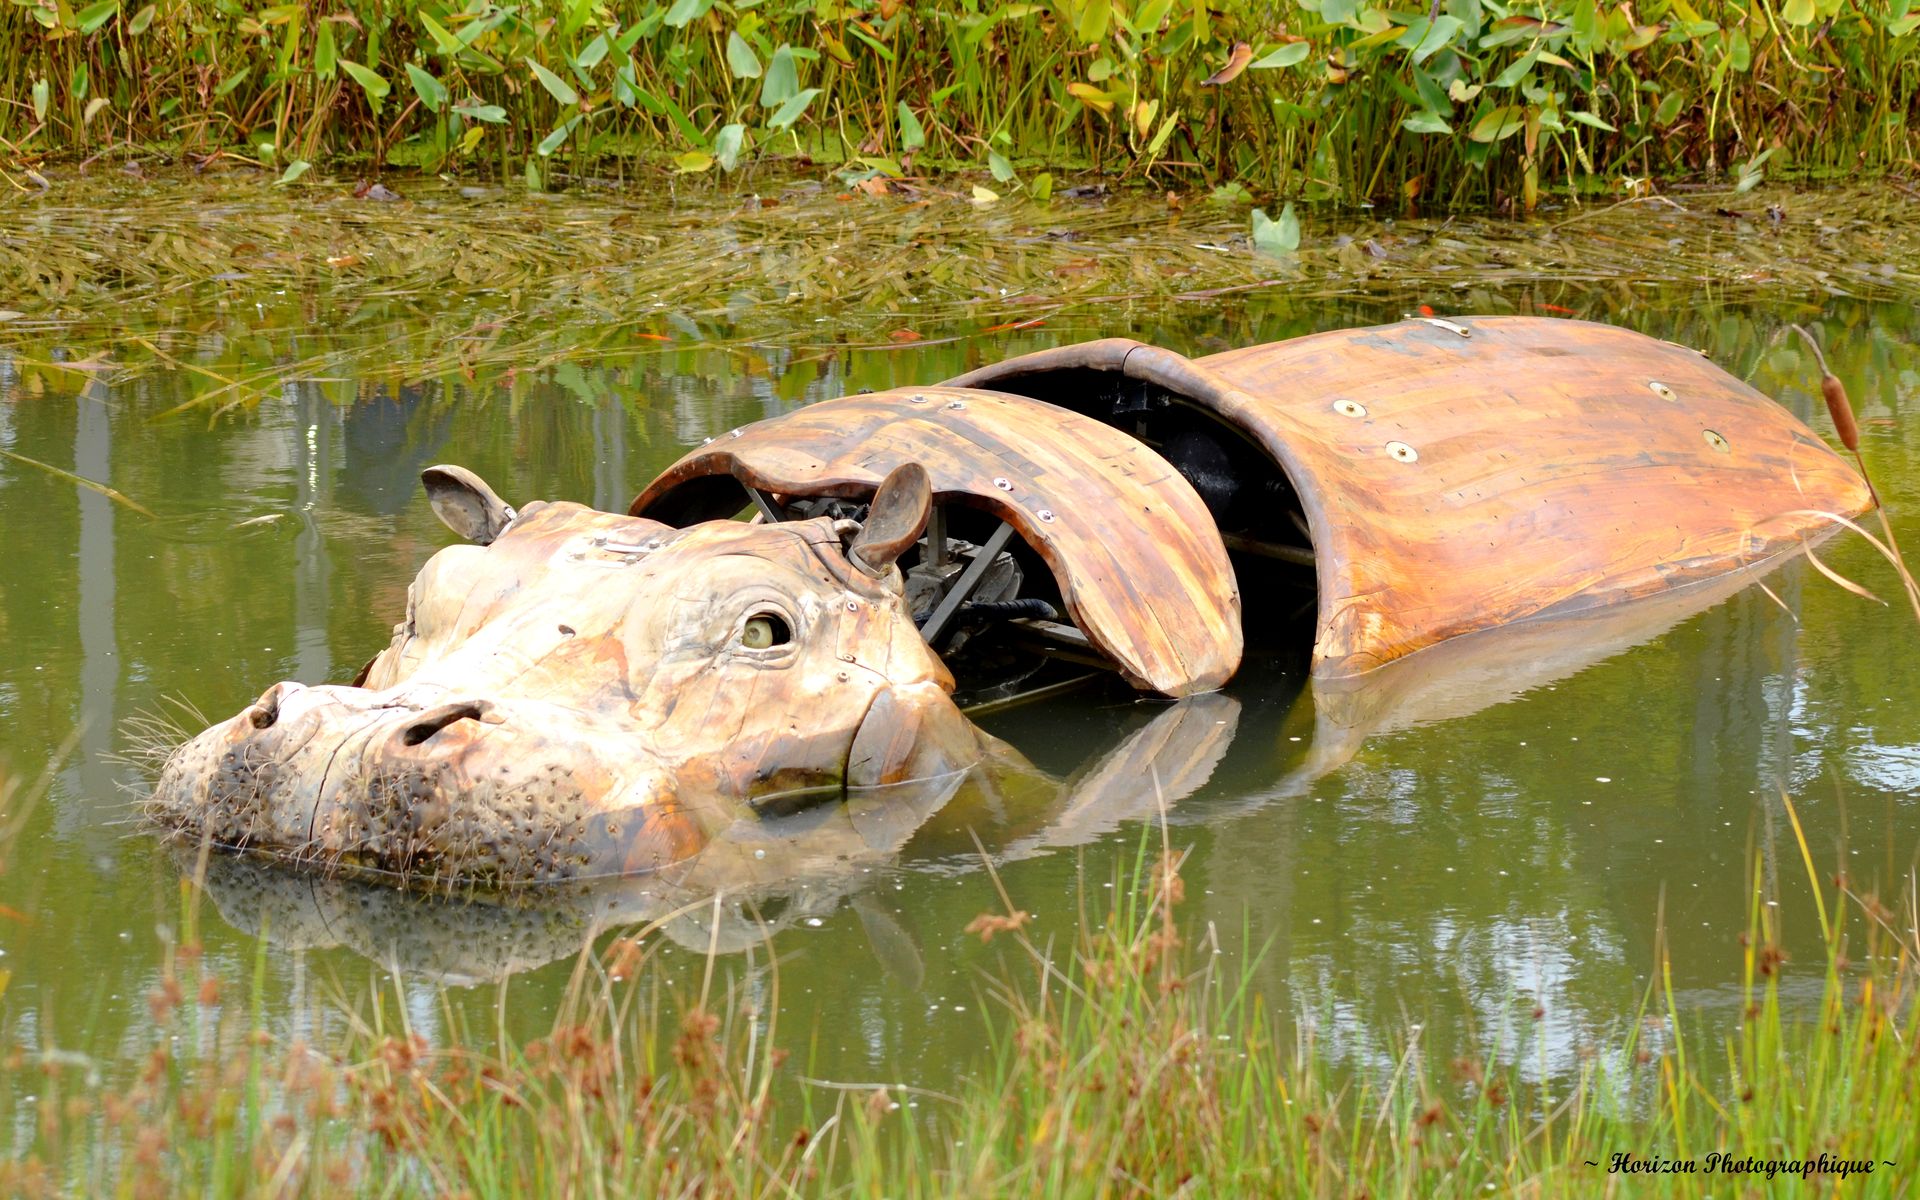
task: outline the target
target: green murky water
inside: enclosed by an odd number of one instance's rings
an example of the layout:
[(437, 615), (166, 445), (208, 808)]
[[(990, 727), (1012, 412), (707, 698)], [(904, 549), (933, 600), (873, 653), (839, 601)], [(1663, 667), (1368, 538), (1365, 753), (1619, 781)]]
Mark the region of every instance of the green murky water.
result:
[[(194, 935), (229, 980), (261, 972), (265, 1020), (283, 1038), (312, 1037), (368, 987), (402, 988), (417, 1029), (441, 1037), (449, 1013), (541, 1031), (594, 922), (596, 898), (554, 911), (475, 910), (242, 867), (215, 871), (197, 900), (174, 856), (133, 823), (132, 722), (171, 696), (224, 716), (279, 679), (343, 680), (386, 641), (413, 573), (448, 537), (417, 494), (418, 469), (441, 460), (473, 466), (510, 499), (573, 498), (616, 510), (682, 450), (739, 424), (859, 388), (934, 381), (1013, 353), (1095, 336), (1129, 335), (1195, 353), (1434, 311), (1557, 313), (1619, 323), (1693, 345), (1822, 427), (1813, 375), (1786, 322), (1813, 325), (1860, 409), (1868, 454), (1899, 525), (1919, 506), (1920, 204), (1893, 193), (1684, 198), (1548, 223), (1321, 221), (1290, 261), (1251, 256), (1240, 211), (1123, 198), (982, 210), (949, 198), (849, 202), (804, 184), (763, 184), (765, 202), (707, 195), (535, 199), (422, 186), (400, 205), (286, 199), (244, 179), (12, 201), (0, 224), (0, 449), (117, 488), (131, 506), (16, 458), (0, 458), (0, 771), (22, 787), (0, 819), (0, 1040), (91, 1055), (110, 1074), (145, 1054), (165, 944)], [(1859, 600), (1797, 564), (1705, 611), (1468, 656), (1340, 694), (1314, 692), (1295, 653), (1257, 661), (1178, 736), (1190, 769), (1169, 783), (1171, 839), (1189, 850), (1186, 909), (1234, 956), (1253, 948), (1263, 1003), (1355, 1070), (1388, 1066), (1413, 1024), (1436, 1056), (1495, 1054), (1559, 1078), (1622, 1042), (1665, 935), (1679, 1004), (1711, 1027), (1738, 1020), (1741, 935), (1755, 870), (1784, 911), (1789, 953), (1817, 937), (1780, 793), (1796, 796), (1817, 864), (1884, 892), (1911, 869), (1920, 835), (1920, 691), (1913, 614)], [(962, 932), (999, 900), (965, 831), (939, 822), (892, 854), (758, 897), (766, 940), (730, 904), (677, 918), (653, 968), (697, 989), (708, 950), (819, 1079), (946, 1086), (980, 1054), (987, 974), (1008, 950)], [(1050, 772), (1084, 782), (1090, 811), (1049, 832), (1021, 813), (981, 814), (975, 830), (1034, 930), (1062, 945), (1136, 852), (1153, 805), (1102, 775), (1169, 721), (1170, 707), (1097, 691), (986, 721)], [(1889, 569), (1856, 538), (1824, 558), (1882, 596), (1899, 596)], [(30, 1137), (31, 1070), (0, 1086), (0, 1138)]]

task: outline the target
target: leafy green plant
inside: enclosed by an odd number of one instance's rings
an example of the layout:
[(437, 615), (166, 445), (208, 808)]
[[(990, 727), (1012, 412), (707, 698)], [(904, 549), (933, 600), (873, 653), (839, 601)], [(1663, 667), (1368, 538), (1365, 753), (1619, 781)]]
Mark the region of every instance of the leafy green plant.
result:
[(686, 172), (733, 171), (766, 156), (805, 157), (885, 172), (979, 169), (1003, 189), (1039, 168), (1087, 168), (1211, 187), (1234, 181), (1258, 190), (1349, 203), (1534, 206), (1545, 189), (1601, 189), (1628, 177), (1717, 172), (1772, 152), (1774, 169), (1848, 173), (1913, 161), (1920, 106), (1920, 6), (1911, 0), (1448, 0), (1399, 8), (1379, 0), (1220, 0), (1048, 0), (1044, 3), (909, 3), (905, 0), (521, 0), (344, 0), (334, 8), (228, 0), (105, 0), (75, 9), (67, 0), (18, 0), (0, 11), (0, 53), (16, 103), (0, 110), (0, 135), (19, 158), (167, 147), (198, 155), (235, 152), (277, 168), (344, 157), (552, 181), (658, 163)]

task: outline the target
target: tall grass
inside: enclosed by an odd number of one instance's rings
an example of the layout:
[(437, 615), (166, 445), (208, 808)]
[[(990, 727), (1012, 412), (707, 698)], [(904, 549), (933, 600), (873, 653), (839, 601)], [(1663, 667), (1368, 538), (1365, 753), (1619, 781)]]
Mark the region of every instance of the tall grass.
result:
[(1544, 188), (1591, 188), (1649, 175), (1728, 172), (1736, 183), (1756, 180), (1764, 163), (1829, 174), (1912, 165), (1920, 90), (1920, 13), (1912, 0), (1445, 0), (1397, 7), (1374, 0), (1052, 0), (1046, 3), (910, 3), (905, 0), (606, 0), (349, 0), (322, 6), (219, 0), (19, 0), (0, 9), (0, 134), (18, 186), (33, 186), (42, 158), (173, 149), (192, 156), (232, 156), (296, 179), (312, 164), (351, 160), (523, 177), (536, 188), (581, 175), (618, 175), (650, 162), (688, 173), (735, 170), (758, 159), (824, 158), (874, 180), (945, 167), (989, 171), (995, 188), (1048, 193), (1054, 170), (1088, 168), (1165, 180), (1406, 206), (1533, 205)]
[[(1800, 839), (1827, 948), (1824, 963), (1789, 964), (1777, 950), (1775, 912), (1756, 883), (1743, 953), (1744, 1022), (1722, 1042), (1698, 1032), (1674, 999), (1664, 958), (1643, 1009), (1612, 1053), (1595, 1056), (1571, 1082), (1533, 1086), (1492, 1058), (1437, 1067), (1411, 1030), (1390, 1075), (1349, 1077), (1330, 1068), (1311, 1035), (1277, 1042), (1245, 957), (1224, 969), (1212, 934), (1180, 919), (1179, 856), (1147, 841), (1101, 921), (1084, 921), (1076, 945), (1058, 949), (1029, 937), (1017, 912), (983, 914), (972, 929), (1012, 946), (986, 1026), (991, 1061), (954, 1095), (816, 1088), (791, 1101), (798, 1068), (778, 1046), (777, 995), (758, 1009), (711, 980), (694, 994), (667, 996), (649, 969), (650, 941), (628, 937), (583, 954), (550, 1034), (524, 1045), (454, 1024), (444, 1045), (428, 1045), (392, 997), (363, 1003), (336, 1045), (280, 1044), (260, 1022), (262, 980), (218, 980), (194, 951), (191, 907), (153, 995), (153, 1049), (129, 1087), (102, 1081), (85, 1060), (15, 1046), (5, 1067), (43, 1073), (32, 1152), (0, 1168), (0, 1190), (23, 1195), (737, 1195), (1234, 1195), (1371, 1196), (1604, 1195), (1649, 1177), (1608, 1174), (1617, 1158), (1695, 1162), (1695, 1173), (1658, 1176), (1659, 1194), (1696, 1197), (1799, 1182), (1811, 1162), (1829, 1183), (1850, 1173), (1850, 1194), (1898, 1194), (1920, 1156), (1920, 964), (1911, 876), (1898, 920), (1886, 900), (1819, 879)], [(1782, 1002), (1782, 980), (1796, 973), (1823, 981), (1816, 1009)]]

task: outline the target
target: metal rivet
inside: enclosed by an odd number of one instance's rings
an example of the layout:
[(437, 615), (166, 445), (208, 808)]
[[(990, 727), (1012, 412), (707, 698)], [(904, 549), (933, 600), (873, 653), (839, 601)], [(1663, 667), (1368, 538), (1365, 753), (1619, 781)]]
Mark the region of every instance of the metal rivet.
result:
[(957, 400), (945, 405), (946, 409), (951, 410), (962, 410), (965, 406), (963, 402)]
[(852, 612), (858, 611), (858, 603), (854, 600), (848, 600), (846, 603), (846, 607), (847, 611)]
[(923, 404), (927, 401), (925, 395), (916, 394), (909, 397), (909, 402), (915, 404)]
[(1041, 521), (1050, 523), (1055, 520), (1055, 515), (1051, 509), (1039, 509), (1036, 515)]
[(1465, 326), (1441, 318), (1425, 316), (1411, 318), (1426, 323), (1434, 327), (1454, 333), (1463, 338), (1471, 338), (1471, 330)]
[(1012, 483), (1007, 479), (1003, 477), (995, 477), (993, 480), (993, 486), (1002, 491), (1010, 492), (1013, 487)]
[(1353, 418), (1364, 418), (1368, 411), (1364, 405), (1349, 399), (1341, 399), (1333, 402), (1333, 410), (1342, 415)]
[(732, 438), (738, 438), (742, 436), (742, 431), (737, 428), (729, 431), (729, 436)]
[(842, 653), (838, 655), (840, 661), (851, 663), (854, 661), (854, 656), (850, 653)]
[(1397, 461), (1404, 463), (1411, 463), (1418, 460), (1418, 453), (1411, 445), (1400, 441), (1389, 441), (1385, 446), (1387, 453)]
[(1666, 401), (1677, 401), (1677, 394), (1667, 385), (1659, 380), (1649, 381), (1647, 386), (1655, 394)]
[(1727, 439), (1716, 431), (1709, 429), (1703, 431), (1703, 437), (1707, 444), (1720, 453), (1730, 453), (1731, 447)]

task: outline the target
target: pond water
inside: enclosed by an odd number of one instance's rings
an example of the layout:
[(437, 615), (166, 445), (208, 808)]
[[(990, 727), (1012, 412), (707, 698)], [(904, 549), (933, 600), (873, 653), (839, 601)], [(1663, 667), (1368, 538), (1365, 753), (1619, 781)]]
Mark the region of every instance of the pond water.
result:
[[(682, 451), (742, 423), (862, 388), (935, 381), (1015, 353), (1097, 336), (1135, 336), (1193, 354), (1432, 311), (1553, 314), (1610, 321), (1698, 347), (1823, 430), (1815, 375), (1788, 322), (1814, 328), (1859, 408), (1867, 454), (1899, 529), (1920, 503), (1920, 436), (1905, 410), (1920, 400), (1920, 202), (1885, 192), (1682, 197), (1535, 222), (1309, 219), (1299, 255), (1260, 259), (1245, 245), (1245, 210), (1126, 196), (980, 208), (935, 193), (849, 200), (802, 181), (760, 181), (761, 196), (647, 194), (535, 199), (420, 183), (386, 206), (323, 187), (296, 202), (253, 180), (74, 181), (0, 210), (0, 450), (0, 547), (0, 775), (18, 784), (0, 829), (0, 1040), (130, 1065), (152, 1044), (147, 999), (187, 921), (226, 978), (259, 977), (264, 1019), (284, 1038), (335, 1018), (336, 1000), (399, 987), (419, 1030), (440, 1037), (456, 1014), (540, 1032), (598, 915), (632, 915), (630, 895), (537, 909), (474, 909), (218, 862), (197, 900), (178, 860), (135, 821), (139, 719), (175, 701), (224, 716), (277, 680), (343, 681), (386, 642), (415, 570), (449, 538), (418, 494), (418, 470), (441, 460), (472, 466), (511, 501), (566, 497), (617, 510)], [(1184, 710), (1101, 689), (983, 719), (1088, 803), (1065, 828), (1006, 811), (937, 819), (894, 851), (754, 896), (765, 940), (744, 907), (693, 908), (660, 932), (675, 944), (649, 967), (698, 989), (713, 944), (721, 973), (758, 997), (814, 1078), (946, 1088), (985, 1052), (981, 1016), (1006, 939), (984, 945), (964, 927), (1001, 903), (973, 836), (1039, 937), (1065, 947), (1155, 832), (1136, 757), (1159, 737), (1171, 841), (1187, 850), (1185, 918), (1250, 967), (1261, 1003), (1343, 1065), (1388, 1067), (1414, 1024), (1436, 1059), (1492, 1055), (1556, 1079), (1622, 1044), (1665, 941), (1679, 1005), (1716, 1030), (1739, 1019), (1741, 946), (1756, 871), (1816, 992), (1817, 931), (1781, 797), (1794, 796), (1818, 865), (1890, 895), (1920, 846), (1920, 699), (1915, 622), (1888, 567), (1856, 536), (1824, 549), (1826, 563), (1896, 604), (1863, 601), (1798, 563), (1703, 610), (1468, 655), (1352, 691), (1316, 690), (1304, 676), (1306, 645), (1251, 661), (1225, 695)], [(30, 1136), (31, 1071), (0, 1086), (8, 1136)]]

